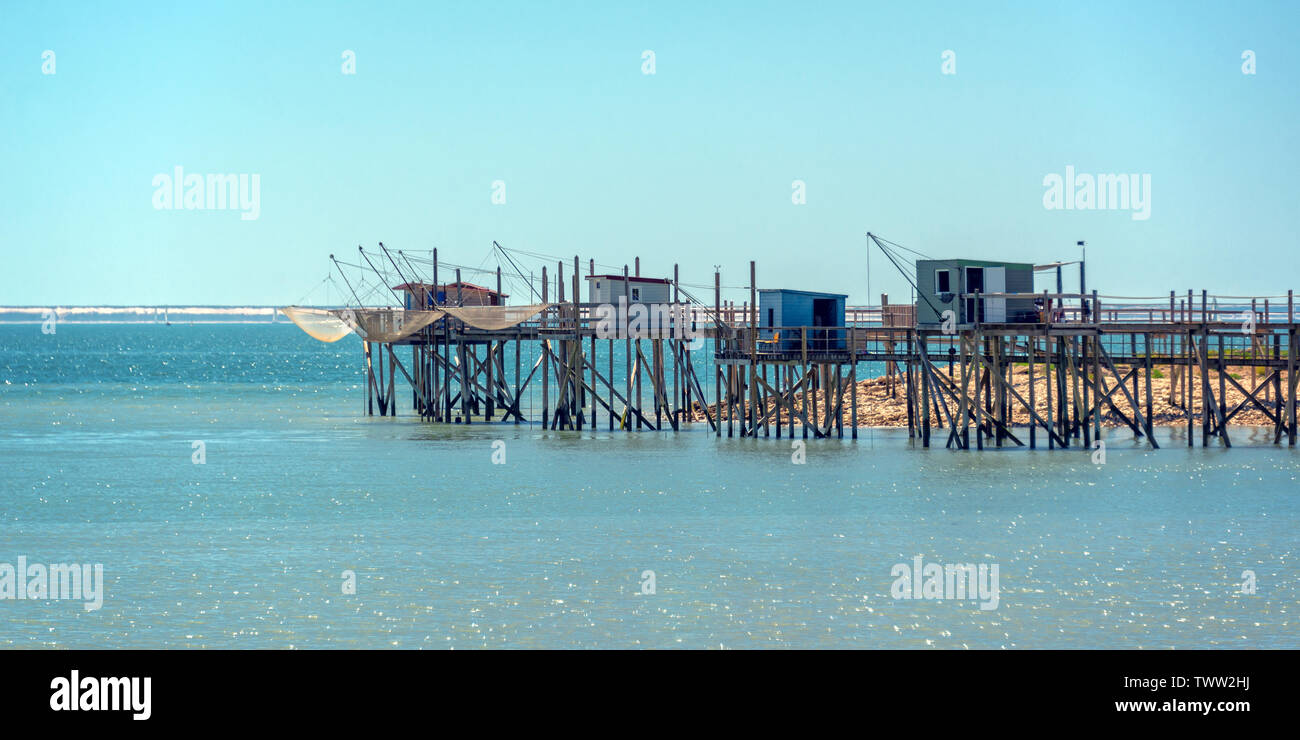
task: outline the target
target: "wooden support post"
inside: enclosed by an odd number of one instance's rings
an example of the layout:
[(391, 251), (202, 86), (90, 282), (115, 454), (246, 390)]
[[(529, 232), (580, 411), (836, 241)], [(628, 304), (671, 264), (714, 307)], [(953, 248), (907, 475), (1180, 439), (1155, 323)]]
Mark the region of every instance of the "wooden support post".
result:
[[(1249, 334), (1249, 345), (1250, 373), (1251, 379), (1250, 388), (1252, 392), (1258, 387), (1258, 374), (1256, 368), (1256, 364), (1258, 357), (1258, 351), (1257, 333), (1255, 329), (1256, 321), (1258, 317), (1256, 299), (1252, 298), (1251, 303), (1251, 320), (1247, 327), (1251, 330)], [(1265, 303), (1265, 312), (1264, 321), (1267, 322), (1267, 309), (1268, 303), (1266, 298)], [(1265, 390), (1265, 400), (1267, 400), (1267, 387)]]
[(969, 365), (973, 351), (967, 349), (971, 338), (963, 334), (959, 334), (960, 352), (960, 358), (961, 392), (958, 400), (959, 410), (958, 414), (961, 425), (961, 449), (969, 449), (969, 428), (968, 395)]
[(379, 415), (383, 417), (387, 416), (387, 397), (384, 367), (384, 363), (385, 345), (381, 342), (376, 342), (377, 351), (371, 350), (376, 361), (375, 394), (376, 402), (379, 408)]
[[(977, 324), (974, 337), (974, 350), (972, 359), (975, 376), (974, 394), (972, 400), (975, 409), (976, 422), (975, 426), (976, 436), (976, 446), (977, 450), (983, 451), (983, 423), (984, 409), (980, 399), (980, 392), (984, 370), (983, 349), (983, 339)], [(978, 292), (976, 304), (978, 307)]]
[(790, 364), (785, 367), (785, 372), (787, 381), (786, 385), (789, 390), (788, 411), (789, 420), (788, 431), (789, 438), (793, 439), (795, 434), (794, 426), (795, 416), (795, 406), (796, 390), (794, 365)]
[[(556, 407), (553, 412), (550, 428), (555, 429), (559, 427), (562, 418), (567, 427), (568, 418), (565, 407), (567, 395), (567, 384), (568, 380), (567, 369), (564, 364), (567, 359), (567, 342), (563, 339), (558, 339), (555, 350), (556, 398)], [(563, 262), (557, 262), (556, 285), (557, 315), (557, 329), (564, 333), (565, 329), (567, 308), (565, 304), (563, 273)]]
[(1202, 385), (1202, 447), (1208, 446), (1210, 433), (1210, 404), (1212, 400), (1212, 393), (1209, 378), (1209, 343), (1207, 290), (1202, 290), (1201, 317), (1201, 338), (1198, 359), (1200, 365)]
[(849, 374), (851, 413), (851, 438), (856, 440), (858, 436), (857, 393), (858, 388), (856, 372), (857, 359), (854, 340), (855, 338), (856, 330), (850, 328), (850, 367)]
[(783, 386), (783, 378), (784, 366), (776, 363), (774, 376), (775, 390), (774, 396), (775, 410), (775, 428), (777, 440), (782, 437)]
[(906, 353), (905, 370), (906, 374), (905, 389), (905, 395), (909, 438), (914, 439), (917, 435), (917, 427), (913, 399), (913, 393), (912, 372), (914, 352), (913, 330), (909, 329), (906, 333)]
[(1078, 375), (1081, 381), (1081, 389), (1076, 385), (1076, 393), (1081, 390), (1082, 395), (1076, 397), (1076, 402), (1081, 399), (1081, 408), (1083, 413), (1080, 417), (1081, 429), (1085, 448), (1092, 449), (1091, 411), (1088, 376), (1090, 369), (1089, 346), (1090, 336), (1082, 335), (1079, 339), (1079, 360)]
[(736, 395), (736, 384), (737, 366), (729, 363), (726, 367), (727, 425), (727, 434), (728, 438), (734, 437), (734, 403)]
[[(1288, 446), (1296, 447), (1297, 439), (1297, 424), (1296, 399), (1297, 379), (1296, 374), (1297, 366), (1296, 357), (1298, 348), (1297, 341), (1297, 330), (1295, 319), (1293, 290), (1287, 290), (1287, 353), (1286, 400), (1286, 418), (1288, 441)], [(1282, 390), (1279, 386), (1278, 395), (1280, 399)]]
[[(995, 446), (1001, 448), (1003, 439), (1003, 431), (1005, 427), (1005, 398), (1004, 385), (1000, 383), (994, 388), (990, 388), (992, 399), (995, 406), (993, 418), (999, 423), (994, 436)], [(1002, 336), (995, 336), (991, 338), (993, 343), (991, 375), (995, 375), (999, 378), (1004, 378), (1005, 367), (1004, 362), (1004, 341)]]
[[(543, 311), (541, 319), (539, 341), (542, 348), (542, 416), (541, 420), (543, 429), (549, 429), (549, 399), (550, 359), (549, 346), (545, 331), (548, 327), (547, 311)], [(547, 268), (544, 264), (541, 269), (542, 300), (543, 304), (549, 302), (549, 282)]]
[[(1141, 373), (1137, 372), (1137, 365), (1135, 360), (1132, 367), (1132, 395), (1136, 398), (1140, 398), (1139, 392), (1140, 378)], [(1137, 345), (1137, 333), (1130, 334), (1130, 356), (1134, 358), (1139, 357)], [(1149, 334), (1143, 335), (1144, 347), (1149, 348), (1151, 338)], [(1135, 437), (1139, 434), (1135, 429)]]
[(463, 423), (472, 424), (470, 404), (471, 389), (468, 376), (468, 362), (467, 348), (462, 336), (457, 343), (457, 348), (459, 364), (459, 378), (461, 409), (461, 416)]
[[(715, 304), (714, 321), (715, 331), (714, 340), (715, 354), (723, 347), (722, 335), (724, 331), (721, 315), (720, 282), (720, 273), (715, 270)], [(715, 406), (718, 422), (715, 428), (715, 436), (721, 438), (721, 432), (722, 394), (721, 389), (721, 367), (715, 364)], [(703, 404), (707, 407), (707, 403)]]
[[(1035, 368), (1036, 356), (1036, 340), (1031, 334), (1025, 337), (1028, 350), (1028, 391), (1029, 407), (1032, 411), (1036, 411)], [(1029, 446), (1031, 450), (1036, 448), (1036, 432), (1037, 424), (1031, 415), (1029, 422)]]
[(387, 404), (389, 411), (389, 416), (397, 417), (397, 409), (395, 383), (395, 371), (396, 359), (393, 344), (389, 343), (385, 345), (387, 350), (388, 362), (388, 367)]
[(761, 420), (760, 424), (763, 431), (764, 436), (770, 436), (770, 429), (767, 421), (768, 417), (767, 411), (768, 401), (768, 395), (766, 391), (768, 380), (768, 364), (764, 363), (761, 367), (761, 383), (755, 383), (760, 386), (759, 391), (759, 412)]
[[(1056, 429), (1053, 414), (1053, 387), (1052, 383), (1053, 375), (1050, 328), (1046, 325), (1043, 330), (1044, 344), (1044, 393), (1046, 404), (1046, 415), (1049, 450), (1055, 449)], [(1056, 372), (1059, 373), (1059, 364), (1056, 368)]]
[[(1069, 353), (1068, 357), (1071, 382), (1070, 390), (1072, 398), (1070, 400), (1071, 416), (1074, 438), (1079, 439), (1082, 435), (1084, 430), (1081, 421), (1081, 402), (1082, 398), (1080, 376), (1082, 369), (1080, 342), (1079, 335), (1069, 337)], [(1085, 448), (1090, 447), (1088, 439), (1084, 439)]]
[(573, 351), (574, 356), (572, 385), (574, 389), (572, 399), (574, 404), (577, 430), (582, 431), (586, 419), (586, 391), (582, 382), (582, 377), (585, 367), (584, 346), (582, 340), (582, 324), (579, 275), (580, 267), (579, 258), (576, 254), (573, 260), (572, 283), (572, 306), (574, 330)]
[(749, 425), (752, 436), (756, 436), (757, 410), (758, 391), (756, 379), (757, 375), (757, 362), (758, 314), (756, 280), (756, 262), (750, 260), (750, 298), (749, 313), (747, 317), (750, 360), (749, 376), (750, 380), (749, 395)]
[[(625, 405), (627, 409), (622, 422), (624, 431), (631, 431), (632, 422), (631, 405), (633, 386), (633, 364), (634, 360), (632, 352), (633, 348), (630, 327), (630, 315), (631, 305), (629, 272), (626, 263), (623, 269), (624, 299), (623, 304), (624, 314), (621, 320), (625, 339), (625, 360), (626, 384)], [(636, 259), (639, 273), (639, 257)]]
[(1227, 422), (1224, 409), (1227, 403), (1226, 386), (1227, 368), (1226, 364), (1224, 335), (1218, 334), (1218, 370), (1219, 394), (1215, 403), (1215, 407), (1218, 419), (1217, 426), (1218, 434), (1227, 448), (1231, 446), (1230, 437), (1226, 426)]
[(833, 367), (834, 376), (835, 380), (834, 385), (835, 390), (834, 417), (837, 438), (843, 439), (843, 377), (842, 366), (837, 362)]
[(820, 409), (820, 396), (822, 376), (822, 368), (820, 364), (814, 363), (807, 369), (810, 376), (811, 387), (811, 400), (812, 404), (811, 419), (812, 424), (818, 432), (816, 436), (821, 437), (819, 431), (821, 426)]
[(1274, 444), (1279, 444), (1287, 426), (1283, 406), (1281, 387), (1281, 372), (1279, 367), (1281, 356), (1281, 335), (1275, 332), (1270, 332), (1273, 341), (1272, 356), (1273, 363), (1272, 380), (1272, 393), (1276, 419)]
[(1153, 369), (1151, 335), (1145, 335), (1145, 381), (1146, 431), (1148, 438), (1154, 437), (1153, 430), (1154, 423), (1153, 418), (1153, 400), (1152, 383)]
[(365, 360), (366, 380), (366, 411), (367, 415), (373, 416), (374, 408), (374, 402), (373, 391), (375, 384), (371, 346), (371, 342), (363, 340), (363, 352)]
[(486, 421), (491, 422), (495, 414), (495, 396), (494, 371), (496, 363), (495, 350), (495, 341), (489, 340), (486, 345), (486, 350), (487, 354), (485, 371), (486, 375), (486, 386), (487, 390), (485, 401)]
[(1300, 343), (1296, 343), (1296, 326), (1293, 322), (1287, 332), (1287, 446), (1296, 447), (1296, 380), (1300, 380), (1300, 378), (1296, 378), (1296, 352), (1300, 350)]
[[(802, 365), (803, 369), (803, 380), (802, 384), (803, 392), (803, 438), (809, 438), (809, 385), (813, 384), (813, 379), (809, 365)], [(813, 410), (813, 414), (811, 423), (816, 424), (816, 404), (814, 403)]]
[(676, 430), (682, 412), (685, 408), (685, 404), (681, 394), (681, 374), (680, 369), (683, 338), (689, 333), (687, 324), (689, 320), (681, 309), (679, 290), (679, 266), (675, 262), (673, 269), (672, 317), (673, 323), (672, 330), (675, 331), (676, 341), (672, 341), (670, 336), (670, 345), (673, 349), (673, 359), (672, 404), (675, 408), (672, 412), (673, 426)]
[[(921, 428), (922, 446), (927, 449), (930, 445), (930, 384), (926, 382), (921, 382)], [(924, 370), (927, 352), (928, 336), (921, 332), (917, 332), (917, 355), (920, 359), (921, 371), (923, 379), (925, 374)]]
[[(1187, 426), (1187, 443), (1188, 447), (1194, 446), (1194, 430), (1193, 409), (1194, 397), (1191, 392), (1192, 362), (1192, 354), (1194, 350), (1194, 333), (1189, 329), (1184, 338), (1184, 352), (1185, 358), (1183, 379), (1184, 383), (1183, 392), (1184, 404)], [(1190, 313), (1190, 304), (1188, 304), (1188, 313)]]
[[(897, 364), (891, 360), (886, 362), (886, 391), (890, 398), (895, 398), (896, 378), (898, 373)], [(881, 293), (881, 326), (886, 327), (890, 325), (886, 318), (888, 314), (888, 294)], [(891, 354), (894, 350), (893, 334), (886, 334), (885, 350)], [(854, 345), (850, 341), (850, 355), (854, 353)]]
[[(1095, 389), (1095, 406), (1092, 410), (1093, 418), (1093, 440), (1100, 442), (1102, 437), (1101, 426), (1102, 404), (1103, 400), (1100, 395), (1103, 387), (1101, 383), (1101, 369), (1100, 360), (1103, 350), (1101, 339), (1100, 328), (1097, 333), (1092, 336), (1092, 365), (1093, 381), (1096, 385)], [(1134, 372), (1134, 387), (1132, 396), (1137, 399), (1136, 372)], [(1094, 307), (1099, 311), (1101, 305), (1097, 298), (1094, 290)], [(1124, 383), (1121, 377), (1118, 382)], [(1135, 405), (1134, 412), (1138, 411)]]
[[(635, 395), (636, 399), (636, 407), (638, 411), (643, 413), (643, 374), (641, 371), (641, 366), (644, 361), (643, 355), (641, 349), (641, 338), (638, 336), (634, 341), (635, 357), (633, 358)], [(640, 415), (638, 415), (636, 426), (638, 430), (642, 430), (642, 424)]]
[(1057, 386), (1056, 390), (1057, 398), (1057, 416), (1060, 440), (1063, 447), (1068, 447), (1072, 435), (1069, 423), (1070, 412), (1068, 405), (1068, 394), (1070, 369), (1067, 363), (1067, 337), (1061, 336), (1056, 337), (1056, 366), (1055, 371)]

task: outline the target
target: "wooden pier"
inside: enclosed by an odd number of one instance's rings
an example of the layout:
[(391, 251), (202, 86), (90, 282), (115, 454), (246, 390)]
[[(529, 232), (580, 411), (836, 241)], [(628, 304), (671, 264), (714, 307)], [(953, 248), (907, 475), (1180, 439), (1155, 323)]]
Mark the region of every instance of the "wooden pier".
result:
[[(922, 445), (977, 450), (1007, 446), (1090, 449), (1102, 438), (1103, 416), (1154, 449), (1153, 377), (1169, 377), (1168, 401), (1182, 409), (1189, 444), (1233, 446), (1233, 420), (1245, 410), (1259, 411), (1268, 421), (1274, 444), (1296, 445), (1297, 326), (1293, 296), (1242, 300), (1232, 308), (1215, 308), (1207, 291), (1168, 294), (1167, 300), (1111, 301), (1095, 293), (978, 293), (956, 295), (959, 300), (1030, 299), (1040, 306), (1039, 321), (917, 326), (910, 304), (847, 308), (845, 326), (764, 327), (759, 320), (755, 264), (750, 263), (749, 300), (739, 306), (722, 301), (721, 276), (715, 273), (712, 306), (695, 299), (680, 283), (676, 265), (671, 280), (672, 303), (686, 306), (683, 316), (646, 332), (601, 330), (599, 305), (580, 302), (580, 277), (596, 275), (596, 264), (575, 259), (542, 270), (540, 312), (505, 329), (482, 329), (456, 317), (453, 295), (431, 306), (449, 313), (439, 321), (397, 341), (364, 341), (366, 413), (397, 415), (399, 376), (410, 389), (411, 408), (424, 421), (444, 423), (539, 423), (552, 430), (679, 430), (684, 424), (703, 423), (716, 436), (814, 438), (859, 436), (858, 367), (865, 362), (882, 366), (890, 391), (906, 398), (908, 434)], [(712, 390), (691, 359), (711, 344)], [(540, 394), (540, 409), (528, 412), (527, 394)], [(1027, 370), (1028, 383), (1018, 384), (1012, 375)], [(1242, 398), (1231, 404), (1230, 388)]]

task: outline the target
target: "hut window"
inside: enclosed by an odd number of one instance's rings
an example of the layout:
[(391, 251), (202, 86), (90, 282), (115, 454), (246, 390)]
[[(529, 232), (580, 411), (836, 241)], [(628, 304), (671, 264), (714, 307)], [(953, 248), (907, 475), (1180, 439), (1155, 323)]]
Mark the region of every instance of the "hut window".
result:
[(935, 270), (935, 293), (946, 293), (951, 292), (950, 277), (950, 270)]

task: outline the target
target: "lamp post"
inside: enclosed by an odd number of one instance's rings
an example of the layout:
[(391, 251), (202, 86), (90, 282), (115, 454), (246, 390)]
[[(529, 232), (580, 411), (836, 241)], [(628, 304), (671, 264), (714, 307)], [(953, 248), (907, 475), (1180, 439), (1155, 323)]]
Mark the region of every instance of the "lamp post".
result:
[(1081, 251), (1080, 268), (1080, 288), (1081, 304), (1084, 308), (1084, 318), (1088, 314), (1086, 298), (1083, 298), (1086, 294), (1086, 242), (1080, 239), (1077, 244)]

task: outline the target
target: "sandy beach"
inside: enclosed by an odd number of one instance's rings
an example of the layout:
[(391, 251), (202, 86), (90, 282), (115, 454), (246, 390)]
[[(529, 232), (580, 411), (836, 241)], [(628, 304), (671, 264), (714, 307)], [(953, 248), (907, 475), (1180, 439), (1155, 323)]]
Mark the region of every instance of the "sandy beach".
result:
[[(886, 376), (859, 381), (854, 389), (846, 388), (842, 401), (842, 420), (845, 427), (851, 424), (851, 393), (857, 394), (857, 422), (860, 427), (907, 427), (907, 398), (901, 378), (895, 377), (892, 387)], [(1170, 397), (1172, 381), (1169, 366), (1157, 367), (1153, 370), (1152, 387), (1153, 423), (1159, 426), (1177, 426), (1186, 424), (1187, 416), (1183, 399), (1183, 384), (1179, 382), (1174, 399)], [(1269, 425), (1272, 421), (1252, 404), (1235, 414), (1229, 425)], [(1039, 366), (1035, 379), (1036, 411), (1044, 419), (1047, 414), (1046, 381)], [(1028, 366), (1016, 365), (1012, 373), (1012, 385), (1023, 398), (1029, 398)], [(1013, 396), (1010, 400), (1013, 426), (1028, 426), (1030, 416)], [(1192, 377), (1192, 410), (1198, 424), (1202, 395), (1199, 372)], [(814, 417), (810, 395), (808, 417), (825, 426), (828, 416), (823, 394), (819, 394)], [(1246, 388), (1251, 390), (1250, 368), (1229, 366), (1226, 373)], [(1126, 426), (1125, 422), (1108, 403), (1102, 416), (1102, 424), (1107, 427)], [(1116, 390), (1110, 399), (1127, 417), (1133, 418), (1130, 402), (1122, 391)], [(1243, 401), (1245, 396), (1225, 379), (1229, 412)], [(1134, 378), (1128, 378), (1127, 386), (1130, 393), (1134, 393), (1144, 413), (1146, 390), (1139, 376), (1135, 394)], [(1270, 409), (1277, 408), (1277, 397), (1272, 388), (1259, 390), (1258, 397)], [(798, 394), (795, 400), (795, 424), (802, 424), (803, 396)], [(1218, 370), (1211, 370), (1209, 376), (1212, 390), (1217, 397), (1219, 385)], [(1102, 379), (1107, 390), (1114, 387), (1114, 377), (1104, 371)], [(697, 404), (692, 421), (704, 421), (705, 417)], [(781, 409), (782, 424), (789, 425), (789, 408)], [(1263, 385), (1266, 376), (1261, 369), (1255, 385)], [(1286, 372), (1281, 371), (1281, 386), (1285, 396)], [(1118, 367), (1122, 377), (1127, 375), (1130, 368), (1122, 365)], [(947, 375), (947, 366), (935, 366), (941, 374)], [(960, 384), (960, 367), (954, 370), (955, 380)], [(717, 413), (715, 405), (709, 407), (710, 414)], [(767, 406), (769, 412), (774, 404), (770, 401)]]

